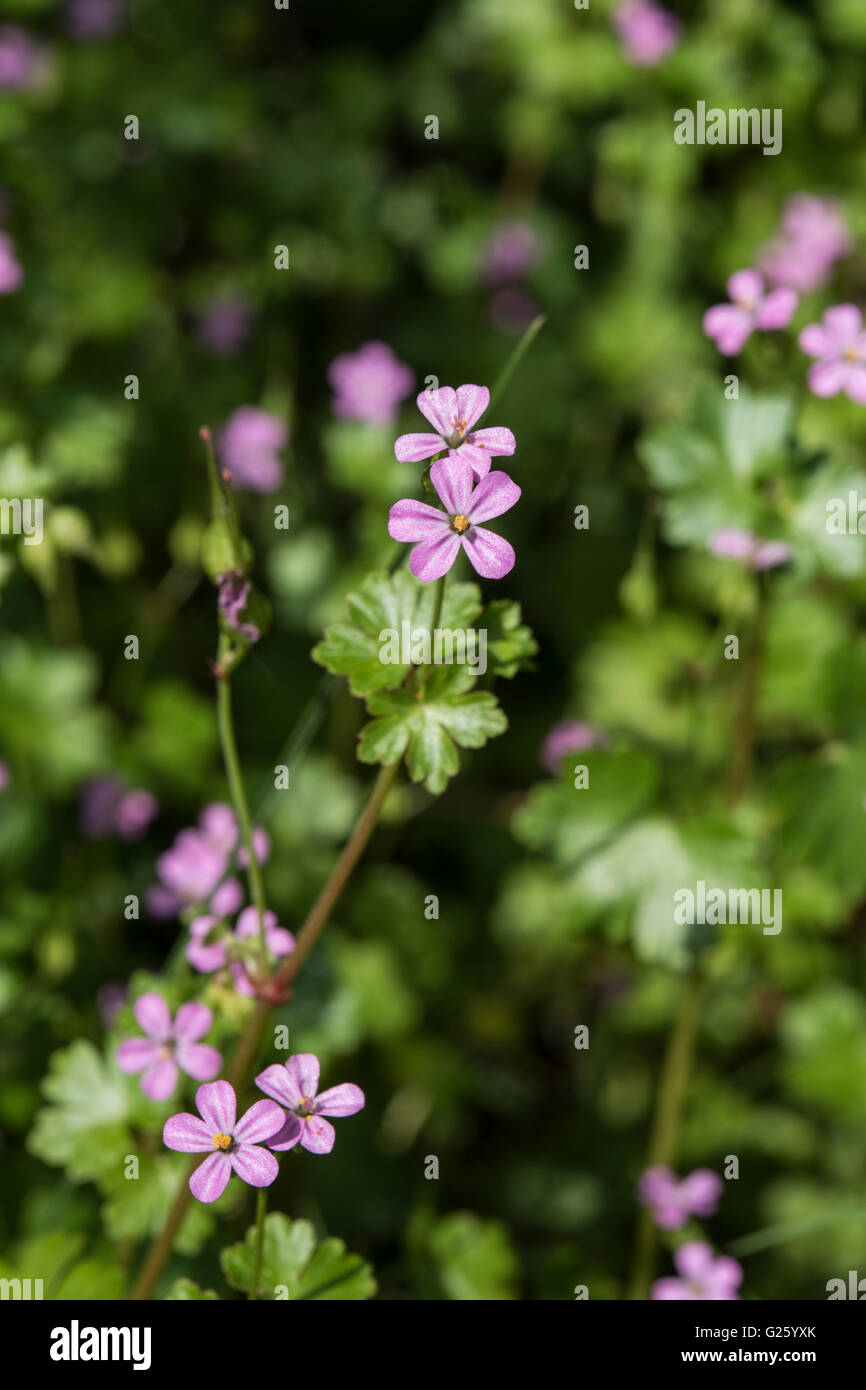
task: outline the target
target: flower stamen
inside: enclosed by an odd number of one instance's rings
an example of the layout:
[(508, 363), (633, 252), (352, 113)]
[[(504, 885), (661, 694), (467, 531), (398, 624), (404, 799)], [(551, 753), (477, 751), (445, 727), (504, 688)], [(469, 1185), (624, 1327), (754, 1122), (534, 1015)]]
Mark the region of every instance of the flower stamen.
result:
[(452, 528), (459, 533), (465, 532), (469, 527), (470, 523), (468, 518), (462, 513), (452, 517)]
[(215, 1148), (222, 1151), (227, 1151), (230, 1147), (232, 1143), (232, 1137), (221, 1132), (218, 1132), (211, 1138)]

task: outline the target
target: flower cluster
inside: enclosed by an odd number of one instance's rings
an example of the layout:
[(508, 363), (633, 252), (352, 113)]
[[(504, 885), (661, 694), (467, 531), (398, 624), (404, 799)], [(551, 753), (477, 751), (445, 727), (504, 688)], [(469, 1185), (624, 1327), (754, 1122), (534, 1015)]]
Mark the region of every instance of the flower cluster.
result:
[(142, 789), (129, 789), (116, 777), (108, 775), (86, 783), (82, 789), (80, 800), (80, 820), (82, 833), (88, 838), (100, 838), (115, 836), (126, 841), (135, 841), (142, 837), (158, 811), (158, 803), (151, 793)]
[[(199, 818), (198, 825), (180, 831), (170, 848), (157, 859), (156, 866), (159, 882), (151, 886), (147, 896), (148, 911), (155, 917), (166, 918), (191, 908), (206, 910), (219, 918), (236, 911), (242, 904), (243, 893), (239, 880), (228, 874), (233, 854), (238, 847), (239, 833), (236, 819), (231, 807), (223, 803), (215, 803), (206, 807)], [(255, 830), (253, 837), (254, 851), (259, 862), (265, 862), (269, 852), (269, 843), (265, 831)], [(244, 868), (246, 860), (244, 848), (237, 849), (238, 864)]]
[(200, 1086), (195, 1096), (199, 1117), (184, 1112), (166, 1121), (162, 1138), (167, 1148), (186, 1153), (204, 1153), (208, 1155), (191, 1176), (188, 1184), (194, 1196), (203, 1203), (214, 1202), (224, 1191), (233, 1172), (252, 1187), (268, 1187), (278, 1175), (278, 1164), (273, 1152), (284, 1152), (299, 1144), (313, 1154), (330, 1154), (335, 1142), (335, 1131), (325, 1116), (333, 1117), (354, 1115), (365, 1106), (365, 1096), (358, 1086), (346, 1082), (318, 1094), (320, 1064), (313, 1054), (297, 1054), (284, 1065), (273, 1064), (256, 1078), (256, 1084), (270, 1099), (255, 1102), (238, 1121), (236, 1092), (226, 1080)]
[(657, 65), (678, 44), (681, 27), (678, 20), (651, 0), (625, 0), (613, 11), (612, 20), (618, 32), (625, 56), (635, 65), (645, 67)]
[(515, 553), (510, 543), (481, 524), (508, 511), (518, 500), (522, 491), (503, 471), (491, 471), (491, 458), (513, 454), (517, 445), (511, 431), (501, 427), (474, 429), (489, 403), (489, 389), (467, 384), (455, 390), (449, 387), (419, 393), (417, 406), (436, 432), (401, 435), (394, 445), (397, 459), (416, 462), (444, 452), (447, 456), (431, 464), (429, 477), (440, 504), (439, 508), (412, 498), (399, 501), (390, 509), (388, 531), (393, 539), (414, 544), (409, 561), (411, 572), (425, 583), (443, 577), (463, 549), (477, 573), (486, 578), (502, 578), (514, 567)]
[(759, 267), (773, 286), (787, 287), (802, 294), (823, 286), (837, 261), (851, 250), (850, 234), (838, 208), (832, 202), (800, 192), (789, 199), (784, 210), (779, 232), (760, 255)]
[[(654, 1221), (663, 1230), (678, 1230), (693, 1216), (707, 1217), (715, 1213), (723, 1188), (722, 1179), (709, 1169), (697, 1169), (681, 1180), (667, 1167), (659, 1166), (647, 1170), (642, 1176), (638, 1188), (638, 1199), (650, 1209)], [(742, 1267), (734, 1260), (725, 1256), (716, 1256), (708, 1244), (701, 1241), (691, 1241), (681, 1245), (674, 1251), (673, 1261), (679, 1277), (663, 1277), (653, 1284), (651, 1294), (653, 1300), (691, 1300), (726, 1301), (739, 1299), (738, 1289), (743, 1277)]]

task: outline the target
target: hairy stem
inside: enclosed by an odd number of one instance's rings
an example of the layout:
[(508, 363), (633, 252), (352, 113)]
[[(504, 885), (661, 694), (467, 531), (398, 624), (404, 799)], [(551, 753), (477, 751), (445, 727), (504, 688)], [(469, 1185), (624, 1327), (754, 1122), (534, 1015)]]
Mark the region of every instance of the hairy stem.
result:
[(260, 1188), (257, 1193), (256, 1214), (256, 1233), (253, 1263), (248, 1297), (248, 1301), (255, 1301), (257, 1297), (262, 1261), (266, 1209), (267, 1211), (267, 1188)]
[(266, 905), (261, 870), (254, 849), (251, 818), (241, 773), (233, 722), (230, 677), (226, 675), (217, 680), (217, 718), (219, 734), (232, 802), (248, 859), (247, 873), (251, 898), (257, 912), (259, 931), (259, 941), (263, 964), (266, 969), (268, 962), (264, 924)]

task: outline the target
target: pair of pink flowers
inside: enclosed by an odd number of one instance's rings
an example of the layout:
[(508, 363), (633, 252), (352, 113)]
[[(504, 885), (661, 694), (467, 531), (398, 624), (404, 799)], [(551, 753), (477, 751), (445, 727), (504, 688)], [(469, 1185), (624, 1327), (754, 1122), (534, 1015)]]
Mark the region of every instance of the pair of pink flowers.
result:
[(414, 543), (409, 562), (412, 573), (424, 582), (436, 580), (448, 572), (462, 549), (478, 574), (487, 578), (502, 578), (514, 567), (515, 553), (510, 543), (481, 524), (502, 514), (516, 504), (522, 491), (503, 471), (491, 471), (492, 458), (514, 454), (516, 444), (513, 433), (504, 427), (474, 428), (490, 402), (487, 387), (466, 384), (455, 390), (449, 387), (419, 393), (417, 406), (436, 432), (403, 434), (395, 443), (395, 454), (400, 461), (419, 462), (444, 451), (448, 456), (431, 464), (430, 479), (441, 504), (438, 508), (415, 499), (402, 499), (390, 509), (388, 530), (393, 540)]
[(204, 1204), (215, 1201), (224, 1191), (233, 1172), (252, 1187), (268, 1187), (278, 1175), (278, 1164), (273, 1152), (285, 1152), (299, 1143), (311, 1153), (328, 1154), (334, 1146), (335, 1132), (327, 1117), (354, 1115), (366, 1105), (363, 1091), (352, 1083), (343, 1083), (318, 1094), (320, 1064), (313, 1054), (297, 1054), (284, 1065), (272, 1064), (256, 1078), (256, 1084), (270, 1099), (255, 1102), (238, 1121), (236, 1092), (226, 1080), (200, 1086), (195, 1097), (199, 1116), (180, 1112), (165, 1123), (163, 1137), (166, 1147), (180, 1152), (208, 1154), (188, 1180), (193, 1195)]

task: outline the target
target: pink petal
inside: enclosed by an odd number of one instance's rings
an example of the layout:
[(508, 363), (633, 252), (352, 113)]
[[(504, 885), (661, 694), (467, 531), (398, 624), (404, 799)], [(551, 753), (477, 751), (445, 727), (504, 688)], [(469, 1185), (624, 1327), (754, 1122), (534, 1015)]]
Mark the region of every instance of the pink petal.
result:
[(193, 1041), (203, 1036), (211, 1027), (213, 1020), (212, 1012), (202, 1004), (195, 1002), (188, 1002), (179, 1009), (175, 1019), (173, 1035), (176, 1039), (183, 1039)]
[(254, 1103), (234, 1126), (234, 1137), (239, 1143), (255, 1145), (274, 1136), (283, 1127), (285, 1119), (284, 1111), (272, 1100), (261, 1100)]
[(742, 307), (751, 309), (755, 307), (763, 292), (763, 278), (758, 271), (751, 269), (736, 272), (729, 277), (726, 284), (727, 291), (731, 300)]
[(674, 1300), (694, 1300), (697, 1296), (683, 1283), (672, 1276), (658, 1280), (653, 1284), (651, 1292), (651, 1299), (667, 1301)]
[(278, 1175), (279, 1167), (277, 1159), (266, 1149), (253, 1144), (245, 1144), (229, 1154), (229, 1162), (239, 1177), (248, 1184), (259, 1188), (269, 1186)]
[(318, 1096), (315, 1103), (315, 1113), (333, 1116), (346, 1116), (354, 1114), (365, 1106), (365, 1097), (363, 1092), (357, 1085), (350, 1083), (343, 1083), (327, 1090)]
[(860, 309), (852, 304), (843, 304), (832, 307), (826, 311), (823, 317), (825, 325), (837, 343), (846, 344), (860, 332), (862, 327), (862, 317)]
[(399, 437), (395, 442), (394, 451), (397, 458), (402, 462), (417, 462), (427, 458), (443, 450), (446, 446), (445, 441), (438, 434), (422, 433), (409, 433)]
[(392, 506), (389, 513), (388, 532), (392, 539), (412, 542), (422, 540), (438, 534), (443, 530), (447, 531), (450, 525), (449, 519), (443, 512), (429, 504), (413, 499), (403, 499)]
[(199, 1081), (209, 1081), (219, 1074), (222, 1064), (221, 1052), (211, 1046), (183, 1040), (177, 1046), (175, 1055), (178, 1065), (186, 1074)]
[(316, 1095), (320, 1077), (320, 1065), (317, 1057), (313, 1054), (294, 1054), (286, 1065), (287, 1071), (294, 1080), (299, 1089), (299, 1096), (312, 1099)]
[(189, 1179), (189, 1187), (194, 1196), (203, 1203), (211, 1203), (221, 1196), (227, 1185), (231, 1175), (232, 1164), (225, 1152), (215, 1152), (201, 1163)]
[(780, 288), (770, 292), (758, 307), (755, 317), (756, 327), (763, 330), (771, 330), (780, 329), (788, 324), (797, 308), (798, 296), (792, 289)]
[(293, 1110), (300, 1104), (303, 1095), (294, 1074), (283, 1064), (272, 1064), (255, 1078), (255, 1085), (267, 1095)]
[(172, 1058), (161, 1058), (145, 1071), (141, 1081), (141, 1088), (144, 1094), (154, 1101), (162, 1101), (168, 1099), (172, 1094), (176, 1086), (178, 1074), (177, 1066)]
[(439, 497), (451, 517), (467, 513), (473, 488), (473, 474), (471, 465), (454, 454), (447, 459), (434, 463), (431, 468), (430, 479)]
[(488, 388), (481, 386), (467, 384), (459, 387), (456, 393), (456, 412), (457, 418), (465, 421), (465, 432), (469, 433), (476, 422), (489, 406), (490, 393)]
[(412, 573), (423, 582), (431, 582), (441, 577), (450, 570), (460, 549), (461, 539), (457, 532), (446, 530), (439, 535), (416, 545), (410, 554), (409, 567)]
[(729, 304), (720, 304), (708, 309), (703, 318), (703, 328), (705, 333), (716, 342), (718, 349), (726, 355), (734, 355), (739, 352), (751, 333), (753, 324), (751, 312)]
[(209, 973), (224, 967), (227, 960), (227, 950), (224, 943), (203, 944), (197, 941), (191, 941), (185, 949), (185, 955), (190, 964), (197, 970), (203, 973)]
[(673, 1261), (680, 1275), (685, 1278), (697, 1282), (701, 1282), (711, 1270), (713, 1263), (713, 1253), (711, 1249), (706, 1243), (698, 1241), (691, 1241), (681, 1246), (674, 1252)]
[(416, 398), (418, 409), (432, 425), (437, 434), (448, 437), (454, 429), (454, 421), (457, 417), (457, 396), (453, 388), (443, 387), (436, 390), (423, 390)]
[(135, 1003), (133, 1010), (137, 1023), (148, 1036), (157, 1041), (165, 1041), (171, 1034), (171, 1016), (167, 1005), (163, 997), (154, 992), (142, 995)]
[(475, 482), (479, 481), (489, 472), (492, 461), (491, 457), (484, 449), (475, 447), (471, 442), (464, 442), (458, 449), (449, 451), (448, 459), (459, 460), (469, 464), (472, 469)]
[(508, 456), (514, 454), (516, 447), (516, 440), (511, 430), (503, 427), (490, 427), (479, 431), (475, 431), (467, 442), (475, 447), (483, 448), (485, 452), (491, 456)]
[(753, 558), (753, 565), (756, 570), (766, 570), (788, 562), (792, 557), (792, 549), (787, 543), (780, 541), (769, 541), (759, 544)]
[[(234, 934), (240, 939), (246, 939), (259, 936), (259, 915), (256, 906), (249, 906), (238, 917)], [(271, 911), (266, 910), (263, 914), (263, 924), (267, 935), (268, 928), (276, 926), (276, 915)]]
[(479, 575), (486, 578), (500, 579), (513, 569), (516, 557), (513, 547), (502, 537), (488, 530), (474, 526), (462, 538), (462, 543), (471, 563)]
[(213, 1150), (213, 1136), (217, 1131), (209, 1128), (200, 1118), (185, 1112), (171, 1117), (166, 1121), (163, 1132), (163, 1141), (167, 1148), (183, 1152), (209, 1152)]
[(866, 368), (858, 364), (851, 364), (848, 369), (843, 390), (851, 400), (858, 404), (866, 404)]
[(504, 471), (492, 471), (480, 482), (473, 493), (467, 514), (474, 526), (501, 515), (515, 505), (521, 495), (521, 490)]
[(204, 1084), (196, 1091), (196, 1105), (211, 1136), (219, 1132), (228, 1135), (233, 1135), (236, 1116), (236, 1098), (234, 1090), (228, 1082), (221, 1080)]
[(124, 1073), (131, 1074), (138, 1073), (154, 1063), (160, 1055), (160, 1044), (146, 1038), (134, 1038), (122, 1042), (118, 1047), (116, 1053), (116, 1060), (119, 1067)]
[(680, 1196), (689, 1209), (696, 1214), (704, 1216), (713, 1214), (724, 1187), (722, 1179), (714, 1171), (705, 1168), (695, 1170), (684, 1179), (680, 1185)]
[(798, 344), (802, 351), (808, 355), (815, 357), (821, 357), (831, 354), (833, 345), (831, 338), (823, 324), (814, 323), (805, 327), (801, 332), (798, 338)]
[(285, 1123), (279, 1131), (267, 1141), (268, 1147), (275, 1151), (287, 1151), (296, 1145), (301, 1137), (302, 1129), (302, 1122), (294, 1113), (285, 1116)]
[(285, 956), (295, 949), (295, 941), (293, 935), (287, 929), (280, 927), (274, 927), (267, 935), (267, 947), (277, 957)]
[(743, 1270), (741, 1265), (731, 1257), (725, 1256), (720, 1256), (715, 1259), (712, 1271), (712, 1282), (715, 1288), (727, 1288), (737, 1289), (743, 1280)]
[(818, 396), (824, 398), (833, 396), (843, 389), (848, 373), (847, 363), (836, 359), (827, 359), (813, 364), (806, 375), (811, 390)]
[(328, 1121), (317, 1116), (313, 1115), (302, 1121), (302, 1130), (300, 1138), (301, 1145), (310, 1152), (320, 1154), (330, 1153), (333, 1148), (336, 1136), (334, 1128)]
[(239, 881), (235, 878), (229, 878), (218, 887), (211, 898), (210, 907), (213, 914), (218, 918), (226, 917), (237, 911), (243, 900), (243, 890)]

